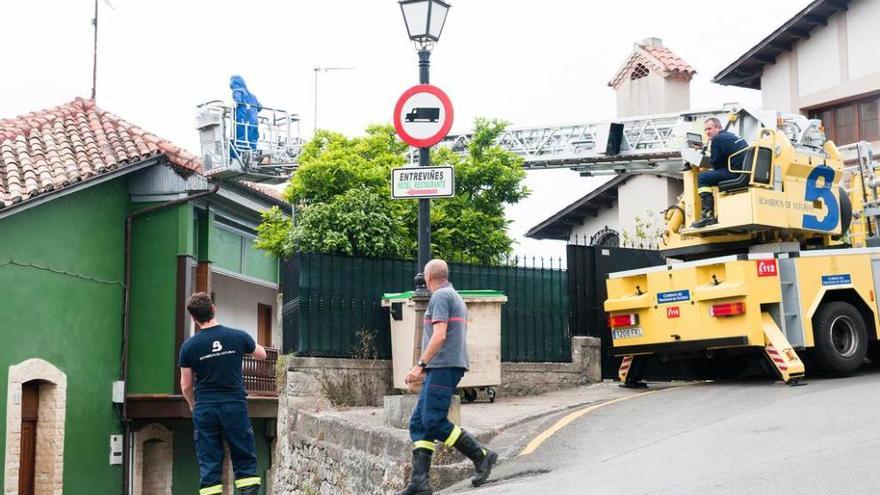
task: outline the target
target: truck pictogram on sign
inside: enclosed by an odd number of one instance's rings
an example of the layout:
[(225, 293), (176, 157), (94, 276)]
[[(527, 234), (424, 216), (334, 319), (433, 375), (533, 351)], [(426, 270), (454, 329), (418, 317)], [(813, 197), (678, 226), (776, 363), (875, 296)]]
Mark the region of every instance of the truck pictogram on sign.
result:
[(434, 107), (415, 107), (409, 112), (405, 114), (405, 122), (426, 122), (430, 123), (439, 121), (440, 115), (440, 108)]

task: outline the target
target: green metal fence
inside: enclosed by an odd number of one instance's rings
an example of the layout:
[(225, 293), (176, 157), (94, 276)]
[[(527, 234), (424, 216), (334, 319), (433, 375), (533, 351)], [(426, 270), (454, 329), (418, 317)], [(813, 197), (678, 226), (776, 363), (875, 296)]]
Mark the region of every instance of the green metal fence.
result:
[[(282, 268), (282, 289), (284, 293), (284, 351), (304, 356), (345, 357), (390, 357), (391, 349), (388, 311), (380, 306), (383, 293), (406, 291), (412, 288), (417, 265), (415, 261), (358, 258), (306, 253), (301, 253), (285, 261)], [(490, 289), (504, 291), (509, 301), (502, 307), (501, 324), (502, 361), (566, 362), (571, 360), (569, 324), (568, 275), (560, 259), (549, 259), (513, 257), (496, 266), (451, 262), (449, 279), (456, 288), (466, 290)]]

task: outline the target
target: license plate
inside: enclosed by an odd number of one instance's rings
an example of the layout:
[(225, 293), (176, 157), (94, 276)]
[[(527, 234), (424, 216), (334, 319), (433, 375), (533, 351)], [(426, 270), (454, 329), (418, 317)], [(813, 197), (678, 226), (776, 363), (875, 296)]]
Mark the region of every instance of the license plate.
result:
[(613, 340), (630, 338), (641, 337), (643, 336), (642, 328), (634, 327), (630, 328), (616, 329), (612, 330)]

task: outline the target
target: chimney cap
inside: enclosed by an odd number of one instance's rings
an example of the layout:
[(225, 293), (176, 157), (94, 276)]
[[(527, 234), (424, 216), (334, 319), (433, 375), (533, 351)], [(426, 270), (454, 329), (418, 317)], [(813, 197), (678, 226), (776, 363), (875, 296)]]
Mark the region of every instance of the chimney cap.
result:
[(663, 47), (663, 43), (661, 38), (653, 37), (650, 37), (643, 39), (640, 44), (655, 47)]

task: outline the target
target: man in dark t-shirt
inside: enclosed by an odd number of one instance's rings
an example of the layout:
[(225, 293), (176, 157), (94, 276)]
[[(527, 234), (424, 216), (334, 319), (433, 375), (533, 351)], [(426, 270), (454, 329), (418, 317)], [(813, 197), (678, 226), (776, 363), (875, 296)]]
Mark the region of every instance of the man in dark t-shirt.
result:
[(224, 454), (223, 439), (229, 444), (236, 485), (242, 495), (257, 495), (262, 479), (256, 474), (257, 462), (253, 429), (248, 414), (242, 372), (242, 363), (245, 353), (260, 361), (266, 358), (266, 351), (245, 332), (220, 325), (215, 318), (216, 307), (207, 293), (195, 293), (188, 300), (187, 309), (199, 331), (182, 345), (179, 360), (181, 371), (181, 390), (192, 411), (196, 452), (200, 467), (200, 495), (222, 494), (222, 465)]

